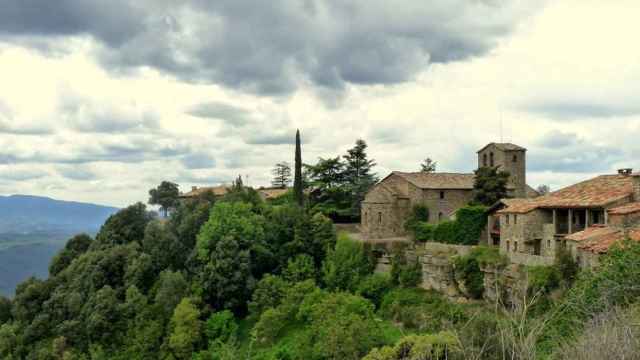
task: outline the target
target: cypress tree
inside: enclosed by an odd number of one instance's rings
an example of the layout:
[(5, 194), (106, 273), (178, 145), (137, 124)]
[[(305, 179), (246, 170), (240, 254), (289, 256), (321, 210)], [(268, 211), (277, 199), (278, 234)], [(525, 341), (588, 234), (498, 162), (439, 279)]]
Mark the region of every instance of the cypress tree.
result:
[(296, 202), (299, 206), (303, 206), (303, 191), (302, 168), (301, 149), (300, 132), (301, 131), (297, 130), (296, 135), (295, 163), (294, 186), (294, 195)]

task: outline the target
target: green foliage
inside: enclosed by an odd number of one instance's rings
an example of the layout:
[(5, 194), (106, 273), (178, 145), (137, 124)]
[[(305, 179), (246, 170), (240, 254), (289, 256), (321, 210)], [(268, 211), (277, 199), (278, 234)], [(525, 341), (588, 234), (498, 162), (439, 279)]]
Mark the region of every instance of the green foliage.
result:
[(159, 307), (166, 317), (169, 317), (173, 312), (175, 308), (181, 301), (184, 298), (188, 295), (188, 287), (189, 285), (182, 274), (178, 272), (174, 272), (169, 270), (164, 270), (159, 277), (155, 298), (155, 302)]
[(291, 169), (290, 165), (286, 162), (281, 162), (276, 164), (272, 170), (273, 178), (271, 183), (273, 187), (286, 188), (291, 182)]
[(429, 210), (427, 206), (423, 204), (416, 204), (412, 209), (411, 215), (409, 217), (405, 222), (404, 226), (407, 231), (411, 231), (415, 232), (418, 226), (429, 221)]
[(153, 189), (149, 190), (149, 199), (148, 203), (152, 205), (159, 205), (165, 217), (167, 217), (168, 211), (178, 205), (180, 192), (179, 189), (179, 185), (168, 181), (162, 181), (160, 185)]
[(424, 243), (429, 241), (433, 241), (436, 225), (431, 224), (424, 222), (419, 222), (413, 226), (414, 238), (417, 242)]
[(395, 345), (375, 349), (368, 354), (363, 360), (428, 360), (453, 359), (462, 359), (463, 352), (459, 345), (459, 341), (455, 334), (450, 332), (440, 332), (436, 334), (420, 335), (410, 335), (403, 338)]
[(227, 342), (233, 339), (237, 336), (238, 329), (238, 325), (233, 314), (230, 311), (226, 310), (221, 312), (213, 313), (207, 320), (205, 326), (205, 332), (209, 341), (218, 341)]
[(416, 287), (422, 280), (422, 268), (417, 258), (411, 261), (408, 260), (406, 256), (406, 249), (404, 244), (396, 244), (392, 250), (391, 265), (392, 263), (391, 274), (391, 283), (394, 285), (404, 287)]
[(609, 249), (608, 254), (600, 258), (600, 264), (596, 271), (583, 271), (578, 274), (574, 284), (553, 310), (554, 315), (548, 323), (544, 331), (544, 336), (540, 345), (541, 349), (548, 351), (553, 348), (558, 346), (563, 339), (569, 339), (575, 336), (583, 327), (586, 320), (616, 306), (623, 306), (636, 303), (640, 297), (640, 289), (637, 285), (640, 281), (640, 243), (628, 240)]
[(364, 278), (359, 284), (356, 291), (357, 294), (369, 300), (377, 307), (379, 307), (385, 294), (391, 290), (391, 279), (388, 274), (380, 273), (374, 273)]
[(0, 297), (0, 325), (10, 321), (12, 318), (11, 312), (12, 306), (11, 300), (5, 297), (1, 296)]
[(486, 215), (487, 208), (484, 206), (466, 206), (457, 210), (456, 215), (456, 233), (454, 243), (464, 245), (473, 245), (477, 244), (481, 233), (486, 227), (487, 223), (487, 213)]
[(304, 254), (298, 254), (294, 259), (289, 259), (287, 267), (283, 272), (283, 276), (285, 280), (293, 283), (316, 278), (316, 270), (314, 260), (311, 256)]
[(458, 226), (457, 222), (453, 221), (446, 220), (437, 224), (433, 232), (433, 240), (436, 242), (454, 244), (456, 240), (458, 231)]
[(466, 320), (466, 316), (463, 308), (459, 305), (451, 303), (435, 292), (430, 292), (417, 288), (396, 288), (389, 292), (384, 296), (379, 309), (379, 314), (385, 318), (400, 324), (405, 328), (410, 329), (433, 332), (442, 330), (453, 324), (459, 324)]
[(296, 132), (295, 165), (294, 163), (294, 197), (297, 205), (301, 208), (304, 204), (304, 194), (302, 170), (303, 162), (302, 164), (301, 145), (300, 132), (298, 129)]
[(557, 267), (553, 266), (532, 266), (527, 268), (528, 284), (530, 293), (534, 294), (540, 292), (546, 294), (559, 287), (561, 280), (561, 274)]
[(572, 284), (574, 282), (579, 271), (579, 266), (569, 251), (565, 248), (561, 247), (556, 253), (555, 263), (554, 266), (558, 271), (562, 280), (567, 286)]
[(249, 312), (252, 318), (258, 319), (263, 312), (268, 309), (277, 307), (283, 299), (290, 284), (278, 276), (268, 274), (258, 282), (252, 296), (251, 300), (248, 305)]
[(455, 259), (455, 268), (456, 272), (462, 280), (468, 294), (475, 299), (481, 299), (484, 292), (484, 274), (480, 269), (477, 259), (473, 256), (462, 256)]
[(171, 333), (168, 339), (168, 346), (177, 359), (190, 359), (195, 349), (196, 344), (200, 341), (202, 324), (199, 319), (200, 315), (199, 311), (192, 301), (188, 298), (184, 298), (178, 305), (175, 310), (171, 319)]
[(336, 244), (334, 249), (330, 251), (322, 267), (323, 281), (327, 288), (333, 290), (344, 290), (355, 291), (360, 281), (366, 276), (372, 272), (373, 267), (369, 258), (366, 253), (362, 244), (351, 239), (346, 233), (341, 233)]
[(456, 257), (454, 263), (456, 273), (460, 279), (464, 282), (464, 286), (469, 296), (476, 299), (481, 299), (484, 292), (484, 274), (479, 267), (501, 267), (507, 264), (507, 259), (499, 253), (499, 249), (493, 247), (479, 246), (473, 249), (468, 255)]
[(305, 165), (314, 190), (311, 195), (312, 208), (337, 221), (344, 221), (348, 222), (360, 220), (360, 204), (366, 193), (378, 180), (372, 170), (375, 165), (375, 161), (368, 158), (366, 153), (367, 145), (363, 140), (357, 140), (353, 148), (348, 150), (346, 155), (325, 159), (321, 157), (315, 165)]
[(502, 171), (497, 167), (481, 167), (475, 171), (474, 196), (474, 201), (475, 203), (487, 206), (491, 206), (501, 199), (506, 198), (508, 194), (507, 189), (507, 185), (510, 175), (508, 172)]
[(140, 243), (144, 237), (145, 228), (152, 219), (152, 215), (146, 211), (146, 206), (141, 203), (137, 203), (126, 208), (109, 217), (96, 236), (96, 243), (101, 246), (120, 245), (136, 242)]
[(85, 234), (81, 234), (75, 236), (68, 241), (64, 249), (53, 258), (49, 267), (49, 272), (51, 276), (55, 276), (63, 270), (77, 257), (88, 250), (93, 240), (91, 237)]

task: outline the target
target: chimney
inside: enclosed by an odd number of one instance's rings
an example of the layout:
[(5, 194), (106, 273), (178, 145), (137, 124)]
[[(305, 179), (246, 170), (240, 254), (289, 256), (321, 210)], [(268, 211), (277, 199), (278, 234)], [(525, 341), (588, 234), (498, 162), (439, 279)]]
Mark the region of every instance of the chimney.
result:
[(633, 201), (637, 201), (636, 202), (640, 201), (640, 173), (636, 173), (638, 174), (634, 174), (631, 176), (633, 188)]
[(623, 169), (618, 169), (618, 174), (626, 176), (628, 176), (632, 174), (632, 169), (630, 168), (621, 168)]

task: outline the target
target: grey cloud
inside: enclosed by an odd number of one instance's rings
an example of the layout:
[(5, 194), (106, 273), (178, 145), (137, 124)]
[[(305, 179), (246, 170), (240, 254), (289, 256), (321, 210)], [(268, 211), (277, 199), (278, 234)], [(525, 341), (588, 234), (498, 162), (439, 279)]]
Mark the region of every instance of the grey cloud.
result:
[(295, 137), (294, 133), (264, 133), (260, 133), (252, 134), (246, 139), (246, 143), (252, 145), (283, 145), (287, 144), (291, 145), (295, 144)]
[(232, 105), (220, 102), (213, 101), (211, 102), (202, 103), (194, 105), (186, 111), (188, 114), (196, 117), (217, 119), (222, 120), (227, 124), (233, 126), (242, 126), (248, 124), (251, 120), (251, 113), (246, 109)]
[(526, 111), (543, 115), (555, 119), (568, 121), (587, 118), (605, 118), (629, 116), (640, 114), (640, 107), (636, 104), (614, 103), (605, 103), (597, 101), (579, 100), (572, 100), (568, 99), (562, 100), (535, 100), (523, 105), (522, 108)]
[(17, 181), (22, 181), (38, 179), (44, 177), (48, 175), (45, 171), (34, 169), (24, 169), (20, 170), (14, 169), (7, 169), (9, 170), (0, 171), (0, 180)]
[(159, 119), (158, 115), (150, 111), (139, 109), (133, 106), (119, 106), (100, 103), (97, 103), (85, 98), (78, 98), (72, 97), (64, 98), (59, 109), (59, 114), (66, 122), (69, 127), (79, 132), (100, 133), (119, 133), (137, 131), (152, 132), (160, 129)]
[(540, 171), (586, 173), (599, 173), (609, 171), (614, 164), (626, 158), (624, 152), (617, 148), (609, 146), (604, 146), (592, 145), (585, 142), (577, 145), (562, 147), (555, 149), (536, 148), (528, 152), (529, 155), (527, 163), (529, 171)]
[(195, 153), (184, 156), (181, 160), (182, 164), (188, 169), (201, 169), (212, 168), (216, 167), (216, 159), (210, 155), (205, 153)]
[(549, 132), (537, 141), (541, 146), (549, 148), (561, 148), (573, 145), (580, 141), (577, 134), (569, 132), (565, 132), (554, 130)]
[[(495, 1), (437, 0), (428, 2), (368, 0), (346, 2), (331, 0), (283, 0), (267, 2), (232, 0), (178, 2), (142, 0), (135, 2), (140, 8), (131, 9), (128, 3), (104, 4), (95, 0), (65, 0), (52, 11), (56, 16), (51, 16), (45, 11), (30, 10), (35, 0), (11, 2), (10, 11), (0, 21), (7, 20), (3, 30), (12, 34), (74, 35), (87, 33), (102, 41), (105, 45), (97, 54), (101, 64), (113, 71), (128, 71), (148, 66), (173, 75), (184, 81), (219, 84), (237, 90), (276, 96), (290, 94), (303, 84), (312, 84), (329, 99), (332, 93), (340, 93), (350, 84), (395, 84), (411, 80), (431, 62), (442, 63), (467, 59), (485, 54), (494, 47), (500, 38), (510, 33), (521, 19), (540, 6), (513, 0)], [(122, 15), (122, 21), (113, 14)]]
[(115, 0), (107, 2), (99, 0), (58, 0), (54, 1), (40, 0), (0, 0), (0, 36), (31, 36), (52, 37), (76, 35), (91, 35), (111, 46), (119, 46), (143, 30), (144, 26), (143, 19), (147, 16), (142, 10), (131, 5), (131, 1)]
[(43, 124), (36, 124), (30, 123), (24, 124), (16, 124), (19, 122), (15, 117), (13, 112), (8, 105), (0, 100), (0, 133), (16, 135), (44, 135), (53, 133), (53, 129), (50, 127)]
[(97, 176), (94, 172), (89, 169), (85, 168), (81, 166), (61, 166), (57, 168), (57, 172), (62, 176), (68, 179), (75, 180), (84, 181), (89, 180), (93, 180), (97, 178)]

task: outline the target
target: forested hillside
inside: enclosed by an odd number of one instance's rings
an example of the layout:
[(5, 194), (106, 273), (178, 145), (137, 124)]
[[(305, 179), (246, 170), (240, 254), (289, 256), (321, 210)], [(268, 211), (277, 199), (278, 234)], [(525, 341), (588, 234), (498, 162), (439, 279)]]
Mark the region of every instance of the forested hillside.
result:
[(439, 359), (500, 359), (571, 358), (571, 354), (601, 354), (612, 342), (620, 342), (615, 351), (624, 355), (638, 350), (637, 311), (633, 304), (640, 294), (640, 245), (628, 243), (610, 253), (599, 272), (568, 276), (562, 267), (532, 272), (531, 286), (522, 294), (524, 301), (515, 306), (479, 302), (453, 303), (438, 294), (417, 288), (422, 276), (420, 265), (395, 252), (391, 274), (374, 274), (377, 250), (337, 233), (329, 218), (289, 201), (279, 205), (264, 204), (254, 190), (236, 185), (231, 193), (219, 200), (205, 197), (182, 202), (167, 221), (156, 220), (141, 203), (133, 205), (108, 218), (96, 236), (75, 235), (49, 265), (50, 277), (46, 280), (31, 279), (18, 286), (14, 300), (0, 298), (0, 359), (349, 359), (386, 360)]

